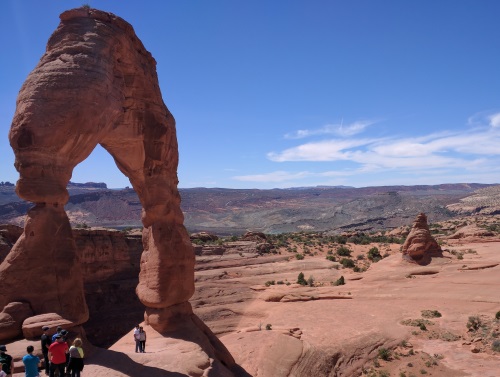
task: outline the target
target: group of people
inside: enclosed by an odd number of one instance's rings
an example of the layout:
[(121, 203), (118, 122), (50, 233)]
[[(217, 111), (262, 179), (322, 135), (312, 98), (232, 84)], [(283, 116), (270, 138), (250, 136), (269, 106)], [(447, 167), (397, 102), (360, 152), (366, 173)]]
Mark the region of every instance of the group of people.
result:
[[(41, 337), (41, 348), (44, 359), (45, 374), (51, 377), (55, 377), (57, 372), (60, 377), (68, 376), (75, 377), (79, 377), (84, 365), (84, 353), (81, 338), (75, 338), (70, 348), (67, 338), (68, 332), (59, 326), (57, 328), (56, 333), (51, 336), (48, 333), (50, 329), (47, 325), (42, 328), (43, 333)], [(41, 366), (41, 361), (39, 357), (33, 354), (34, 350), (34, 346), (30, 345), (27, 348), (27, 353), (22, 359), (25, 369), (25, 377), (40, 377), (39, 370)], [(5, 345), (0, 345), (0, 377), (11, 377), (14, 369), (14, 364), (11, 356), (6, 353), (7, 349)]]
[(146, 333), (141, 325), (136, 325), (134, 331), (135, 350), (136, 354), (137, 352), (144, 353), (145, 351), (146, 337)]
[[(57, 371), (60, 377), (66, 376), (79, 377), (84, 365), (84, 352), (82, 346), (82, 341), (79, 337), (74, 339), (70, 348), (67, 339), (68, 332), (58, 325), (56, 332), (52, 337), (48, 334), (49, 328), (47, 325), (42, 328), (43, 333), (41, 337), (41, 347), (45, 362), (45, 373), (51, 377), (55, 377)], [(27, 375), (25, 377), (33, 377)]]

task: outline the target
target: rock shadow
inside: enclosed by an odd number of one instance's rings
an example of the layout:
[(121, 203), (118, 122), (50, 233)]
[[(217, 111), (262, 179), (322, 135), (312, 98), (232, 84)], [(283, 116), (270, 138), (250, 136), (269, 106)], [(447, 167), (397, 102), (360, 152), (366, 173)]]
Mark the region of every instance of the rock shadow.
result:
[(87, 370), (90, 365), (97, 365), (121, 372), (125, 375), (132, 377), (142, 376), (155, 377), (188, 377), (189, 375), (177, 372), (173, 372), (158, 368), (141, 364), (133, 360), (127, 355), (123, 353), (111, 350), (101, 349), (87, 359)]

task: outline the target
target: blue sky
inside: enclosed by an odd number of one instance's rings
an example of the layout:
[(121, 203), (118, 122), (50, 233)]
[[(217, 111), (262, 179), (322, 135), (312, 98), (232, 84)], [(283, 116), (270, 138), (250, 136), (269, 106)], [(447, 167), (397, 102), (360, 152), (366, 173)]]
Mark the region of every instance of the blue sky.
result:
[[(47, 40), (58, 24), (60, 12), (85, 4), (114, 13), (132, 24), (138, 36), (155, 58), (164, 101), (176, 119), (180, 158), (178, 173), (181, 187), (273, 188), (325, 185), (363, 186), (432, 184), (465, 182), (500, 183), (500, 0), (373, 1), (217, 0), (212, 1), (166, 0), (149, 1), (99, 0), (3, 0), (1, 6), (2, 45), (0, 100), (0, 181), (16, 182), (18, 175), (13, 166), (14, 158), (7, 137), (19, 89), (44, 52)], [(89, 158), (75, 169), (72, 180), (76, 182), (106, 182), (109, 187), (126, 187), (130, 182), (117, 170), (112, 158), (99, 146)]]

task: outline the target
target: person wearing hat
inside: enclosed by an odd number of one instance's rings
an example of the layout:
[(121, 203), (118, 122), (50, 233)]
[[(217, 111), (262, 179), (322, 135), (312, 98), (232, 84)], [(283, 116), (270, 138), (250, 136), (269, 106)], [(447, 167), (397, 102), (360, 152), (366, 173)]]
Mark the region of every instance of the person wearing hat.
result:
[(25, 369), (25, 377), (39, 377), (38, 367), (39, 368), (41, 364), (39, 357), (35, 355), (33, 355), (34, 348), (32, 345), (28, 345), (30, 346), (27, 346), (27, 355), (25, 355), (22, 359)]
[(65, 371), (66, 359), (66, 354), (68, 351), (68, 347), (67, 343), (63, 341), (62, 335), (58, 334), (55, 337), (55, 342), (50, 345), (48, 355), (50, 362), (49, 377), (55, 377), (55, 371), (58, 370), (59, 372), (59, 376), (64, 376)]
[(48, 333), (49, 327), (47, 326), (43, 326), (42, 329), (43, 333), (41, 337), (41, 348), (44, 359), (44, 364), (45, 374), (49, 376), (49, 365), (48, 350), (51, 343), (51, 338)]
[(60, 335), (63, 330), (61, 326), (57, 326), (56, 331), (55, 335), (54, 333), (51, 340), (52, 343), (55, 342), (57, 334), (58, 335)]
[(14, 364), (12, 360), (12, 356), (11, 356), (6, 353), (7, 349), (5, 345), (0, 345), (0, 364), (2, 364), (2, 371), (9, 377), (13, 376), (12, 375), (10, 371), (14, 369)]

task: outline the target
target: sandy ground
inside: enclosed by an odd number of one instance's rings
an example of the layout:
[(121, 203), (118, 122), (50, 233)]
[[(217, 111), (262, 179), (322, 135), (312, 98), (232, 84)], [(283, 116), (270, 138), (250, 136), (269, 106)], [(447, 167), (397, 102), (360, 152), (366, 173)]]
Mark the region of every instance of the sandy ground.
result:
[[(318, 250), (317, 255), (298, 260), (285, 252), (276, 256), (253, 258), (247, 256), (213, 257), (213, 267), (196, 272), (197, 292), (192, 300), (195, 313), (217, 333), (242, 369), (241, 375), (260, 377), (357, 376), (394, 376), (405, 377), (425, 375), (446, 377), (465, 376), (500, 376), (500, 354), (491, 350), (491, 342), (500, 336), (499, 321), (493, 318), (500, 309), (500, 242), (451, 244), (445, 248), (464, 252), (462, 260), (448, 252), (423, 267), (402, 262), (398, 245), (380, 246), (382, 253), (387, 252), (391, 255), (372, 265), (364, 272), (354, 272), (326, 259), (326, 250)], [(224, 376), (217, 366), (196, 344), (177, 339), (165, 338), (148, 328), (147, 354), (135, 354), (130, 333), (108, 350), (97, 349), (88, 359), (82, 376), (122, 377), (127, 376)], [(441, 318), (429, 318), (425, 330), (402, 323), (409, 320), (422, 320), (423, 310), (439, 311)], [(484, 327), (471, 333), (466, 326), (470, 316), (484, 316)], [(299, 272), (315, 280), (312, 287), (295, 284)], [(352, 246), (354, 259), (374, 245)], [(11, 348), (21, 355), (26, 343), (19, 342)], [(330, 285), (343, 275), (347, 284), (340, 286)], [(266, 286), (265, 281), (285, 282)], [(387, 350), (386, 357), (381, 357), (381, 349)]]

